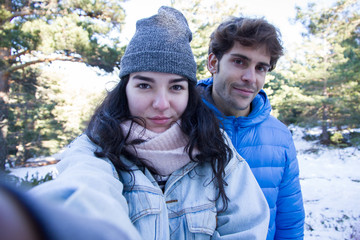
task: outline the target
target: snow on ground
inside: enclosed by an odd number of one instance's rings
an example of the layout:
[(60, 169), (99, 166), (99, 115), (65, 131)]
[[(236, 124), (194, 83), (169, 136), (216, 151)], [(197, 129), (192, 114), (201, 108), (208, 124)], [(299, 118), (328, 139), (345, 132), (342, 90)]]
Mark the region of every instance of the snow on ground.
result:
[[(317, 145), (315, 142), (310, 142), (302, 139), (305, 130), (301, 128), (296, 127), (291, 129), (293, 132), (294, 141), (298, 152), (298, 156), (300, 171), (300, 181), (302, 188), (306, 214), (305, 225), (305, 240), (360, 240), (360, 150), (353, 147), (342, 149), (332, 149)], [(40, 177), (45, 175), (49, 172), (57, 173), (53, 164), (48, 166), (33, 168), (22, 168), (12, 169), (12, 174), (23, 178), (27, 172), (30, 178), (36, 171)]]
[(34, 177), (39, 179), (43, 178), (46, 174), (50, 173), (54, 176), (56, 176), (57, 172), (55, 165), (45, 165), (47, 166), (35, 167), (29, 167), (15, 168), (11, 168), (11, 174), (23, 179), (27, 177), (28, 181), (29, 180)]
[(342, 149), (332, 149), (320, 146), (313, 142), (308, 142), (302, 139), (304, 129), (295, 128), (293, 132), (294, 141), (297, 149), (300, 171), (300, 180), (302, 188), (306, 216), (305, 235), (305, 240), (333, 240), (360, 239), (360, 150), (353, 147)]

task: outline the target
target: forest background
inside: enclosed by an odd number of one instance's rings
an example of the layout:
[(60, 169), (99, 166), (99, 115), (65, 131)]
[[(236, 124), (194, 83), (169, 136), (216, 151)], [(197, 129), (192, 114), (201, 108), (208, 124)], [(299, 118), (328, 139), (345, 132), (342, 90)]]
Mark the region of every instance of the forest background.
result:
[[(119, 69), (119, 62), (126, 46), (119, 37), (123, 30), (125, 19), (124, 1), (114, 0), (69, 0), (65, 1), (47, 0), (0, 0), (0, 169), (4, 169), (6, 164), (13, 166), (23, 164), (27, 159), (56, 153), (84, 130), (93, 110), (104, 96), (105, 90), (97, 88), (85, 91), (81, 87), (74, 89), (63, 76), (60, 63), (85, 64), (99, 74), (99, 78), (104, 75), (109, 76), (110, 82), (118, 81), (116, 76)], [(336, 0), (330, 7), (320, 8), (315, 1), (304, 7), (296, 7), (296, 16), (290, 21), (302, 24), (305, 30), (302, 35), (301, 44), (289, 47), (274, 71), (269, 74), (264, 88), (268, 95), (273, 107), (272, 114), (288, 125), (292, 124), (308, 128), (320, 126), (319, 143), (334, 147), (360, 146), (360, 137), (358, 132), (345, 131), (360, 127), (360, 0)], [(182, 11), (188, 19), (193, 35), (192, 47), (198, 66), (198, 80), (208, 76), (206, 66), (208, 39), (209, 35), (220, 22), (231, 15), (241, 16), (241, 1), (228, 1), (172, 0), (170, 5)], [(111, 82), (106, 88), (111, 88)]]

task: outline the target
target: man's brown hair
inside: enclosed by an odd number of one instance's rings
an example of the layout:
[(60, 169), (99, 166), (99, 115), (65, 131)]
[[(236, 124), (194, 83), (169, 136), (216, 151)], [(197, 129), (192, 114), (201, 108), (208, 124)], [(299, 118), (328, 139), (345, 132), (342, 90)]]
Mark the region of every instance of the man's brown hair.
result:
[(269, 71), (273, 70), (278, 60), (283, 54), (283, 49), (281, 39), (281, 34), (277, 28), (265, 20), (261, 18), (256, 19), (231, 17), (232, 18), (220, 24), (216, 30), (211, 34), (208, 54), (213, 53), (217, 58), (220, 61), (222, 57), (227, 51), (231, 49), (236, 41), (242, 45), (248, 47), (260, 47), (265, 46), (270, 56), (270, 67)]

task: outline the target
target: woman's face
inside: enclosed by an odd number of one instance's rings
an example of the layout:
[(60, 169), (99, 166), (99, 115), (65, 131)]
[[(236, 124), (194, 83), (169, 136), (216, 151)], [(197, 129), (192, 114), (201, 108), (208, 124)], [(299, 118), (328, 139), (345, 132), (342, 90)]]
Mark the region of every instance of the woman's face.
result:
[(140, 117), (144, 119), (148, 130), (158, 133), (164, 132), (166, 130), (175, 122), (180, 119), (187, 106), (189, 97), (188, 79), (179, 75), (167, 73), (151, 72), (138, 72), (130, 74), (129, 81), (126, 87), (126, 93), (130, 112), (132, 116)]

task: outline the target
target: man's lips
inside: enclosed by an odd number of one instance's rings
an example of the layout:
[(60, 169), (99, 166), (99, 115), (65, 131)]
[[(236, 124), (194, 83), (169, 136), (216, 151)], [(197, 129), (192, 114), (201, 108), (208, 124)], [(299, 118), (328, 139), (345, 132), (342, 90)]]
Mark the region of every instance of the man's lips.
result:
[(252, 89), (247, 88), (239, 87), (234, 86), (233, 89), (234, 89), (239, 93), (242, 95), (248, 96), (253, 95), (255, 91)]

